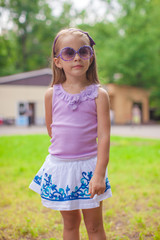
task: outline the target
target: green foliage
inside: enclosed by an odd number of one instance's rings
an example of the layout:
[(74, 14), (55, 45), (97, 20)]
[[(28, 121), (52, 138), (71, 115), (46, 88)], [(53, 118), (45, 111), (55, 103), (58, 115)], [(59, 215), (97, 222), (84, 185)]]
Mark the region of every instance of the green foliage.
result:
[(160, 19), (159, 14), (157, 10), (158, 5), (155, 5), (155, 1), (138, 1), (134, 0), (129, 2), (130, 1), (124, 1), (119, 0), (123, 7), (123, 15), (118, 19), (119, 29), (123, 29), (124, 33), (121, 37), (121, 41), (120, 43), (122, 60), (121, 63), (121, 69), (118, 69), (123, 75), (122, 83), (143, 87), (151, 87), (158, 82), (160, 75), (160, 71), (158, 66), (160, 61), (159, 48), (159, 41), (160, 33), (158, 29), (158, 23)]
[[(160, 239), (160, 201), (159, 197), (160, 191), (159, 185), (160, 179), (159, 170), (160, 148), (160, 140), (151, 140), (137, 138), (111, 137), (111, 145), (110, 160), (108, 170), (110, 180), (113, 194), (112, 198), (105, 200), (103, 204), (104, 225), (107, 236), (109, 240), (117, 239), (121, 240), (128, 239), (152, 239), (156, 240)], [(61, 240), (63, 226), (61, 216), (59, 212), (48, 209), (42, 206), (39, 195), (28, 189), (28, 187), (36, 173), (42, 165), (47, 154), (47, 150), (50, 143), (48, 135), (28, 135), (26, 136), (18, 136), (0, 137), (0, 186), (1, 190), (0, 207), (0, 239), (46, 240)], [(81, 240), (87, 240), (87, 234), (83, 221), (82, 220), (81, 229)]]
[(12, 34), (8, 37), (4, 35), (0, 36), (0, 45), (1, 49), (0, 54), (0, 61), (1, 75), (8, 75), (13, 73), (14, 71), (14, 66), (15, 50), (15, 46), (14, 42), (15, 38), (14, 34)]
[(127, 84), (146, 88), (150, 88), (151, 92), (151, 106), (157, 108), (157, 113), (160, 113), (160, 99), (159, 95), (160, 77), (160, 70), (159, 66), (160, 58), (160, 46), (159, 42), (160, 34), (159, 28), (160, 16), (160, 2), (156, 0), (152, 1), (144, 0), (146, 1), (139, 1), (135, 0), (129, 1), (118, 0), (123, 7), (123, 14), (118, 22), (120, 27), (124, 30), (124, 36), (121, 37), (121, 43), (120, 45), (122, 58), (120, 67), (117, 71), (122, 73), (123, 77), (119, 82), (123, 84)]

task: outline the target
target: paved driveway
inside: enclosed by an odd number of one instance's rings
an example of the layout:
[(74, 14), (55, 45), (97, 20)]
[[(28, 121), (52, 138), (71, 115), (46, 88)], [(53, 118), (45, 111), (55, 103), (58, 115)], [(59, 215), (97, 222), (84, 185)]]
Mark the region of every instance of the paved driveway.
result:
[(116, 125), (111, 127), (111, 135), (124, 136), (140, 137), (147, 138), (160, 139), (160, 125), (148, 125), (130, 126), (120, 126)]
[[(147, 138), (160, 139), (160, 125), (149, 125), (131, 126), (125, 126), (113, 125), (111, 128), (111, 135), (124, 136), (140, 137)], [(46, 127), (42, 126), (21, 127), (16, 126), (0, 126), (0, 136), (9, 135), (16, 135), (35, 134), (47, 134), (47, 132)]]

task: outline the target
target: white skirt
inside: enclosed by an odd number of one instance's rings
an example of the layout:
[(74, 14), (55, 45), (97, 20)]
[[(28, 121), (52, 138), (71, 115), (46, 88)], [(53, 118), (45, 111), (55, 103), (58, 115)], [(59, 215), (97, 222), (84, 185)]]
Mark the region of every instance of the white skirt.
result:
[(106, 185), (106, 189), (104, 193), (100, 195), (95, 195), (94, 198), (90, 198), (90, 196), (88, 192), (89, 188), (89, 183), (93, 175), (96, 166), (97, 158), (96, 156), (92, 157), (88, 159), (64, 159), (58, 158), (52, 155), (48, 155), (44, 163), (29, 186), (29, 188), (41, 195), (42, 203), (44, 206), (55, 210), (67, 210), (86, 209), (99, 207), (101, 201), (112, 196), (111, 187), (107, 175), (107, 168), (105, 178)]

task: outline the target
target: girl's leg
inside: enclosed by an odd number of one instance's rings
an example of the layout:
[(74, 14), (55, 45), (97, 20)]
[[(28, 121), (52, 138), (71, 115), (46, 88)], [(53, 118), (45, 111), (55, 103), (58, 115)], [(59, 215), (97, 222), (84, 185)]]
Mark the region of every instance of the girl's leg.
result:
[(64, 227), (63, 234), (63, 240), (78, 240), (80, 239), (79, 230), (81, 219), (81, 215), (80, 210), (74, 210), (72, 211), (61, 211), (61, 214), (63, 218)]
[(89, 238), (89, 240), (106, 240), (106, 236), (103, 225), (102, 208), (102, 202), (101, 202), (99, 207), (91, 209), (84, 209), (82, 210), (84, 218), (84, 220), (88, 234)]

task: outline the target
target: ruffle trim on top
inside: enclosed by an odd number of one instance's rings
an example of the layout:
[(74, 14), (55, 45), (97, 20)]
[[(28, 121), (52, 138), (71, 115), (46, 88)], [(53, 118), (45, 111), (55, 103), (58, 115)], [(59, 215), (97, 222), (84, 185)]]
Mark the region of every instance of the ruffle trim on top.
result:
[(94, 84), (87, 86), (84, 90), (77, 94), (71, 94), (65, 91), (62, 86), (61, 84), (55, 84), (54, 87), (56, 95), (57, 95), (69, 105), (67, 106), (70, 106), (72, 110), (76, 110), (81, 102), (83, 102), (87, 100), (91, 100), (95, 99), (98, 95), (98, 89), (99, 85), (98, 84)]

